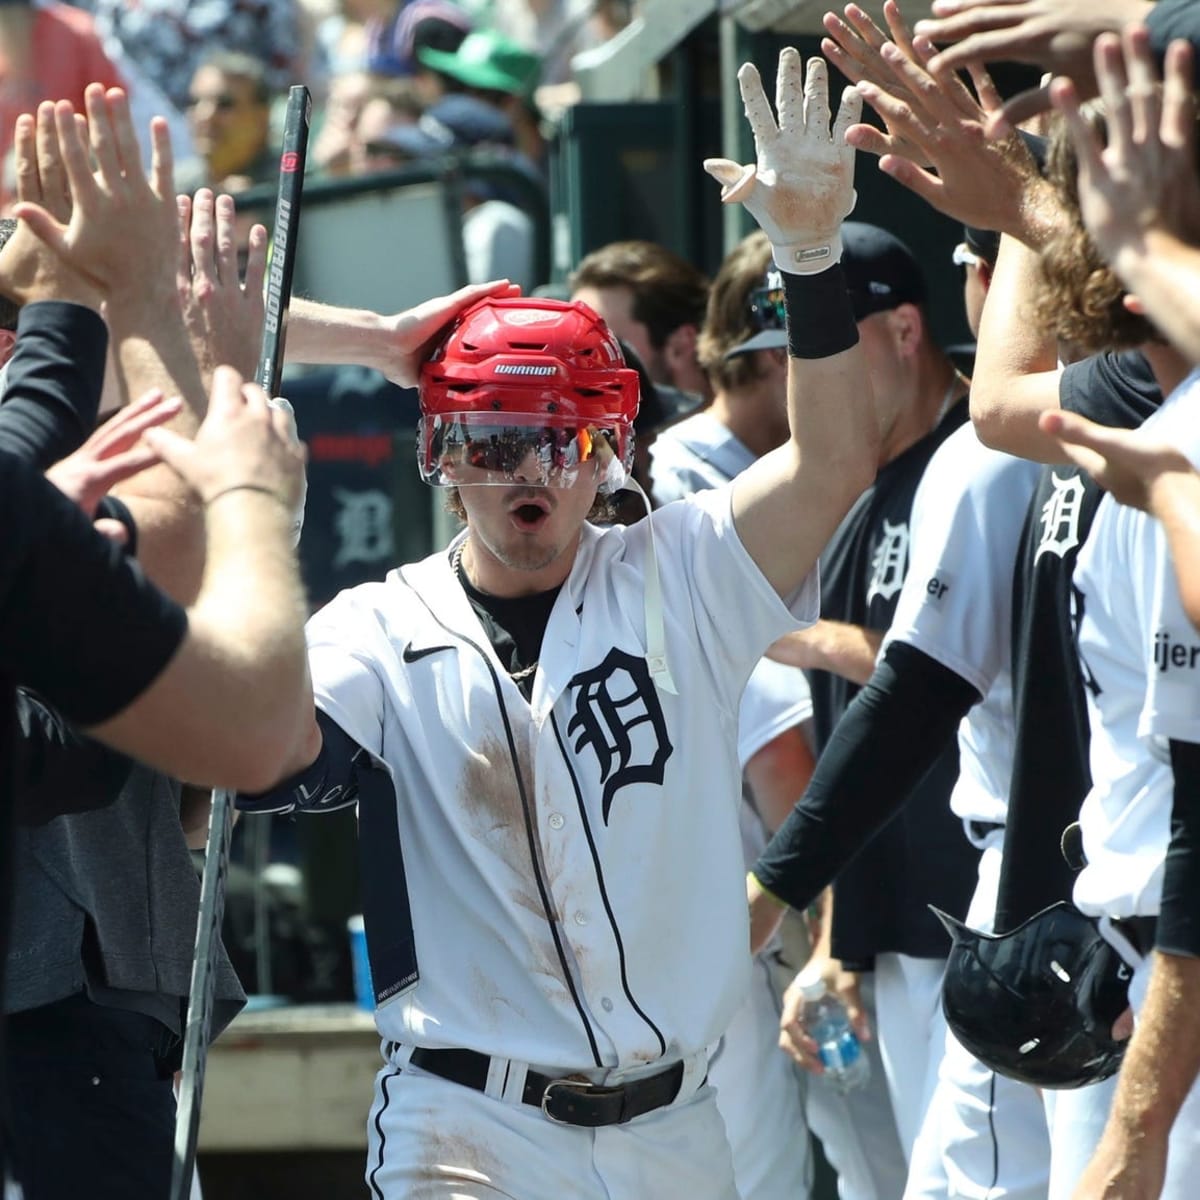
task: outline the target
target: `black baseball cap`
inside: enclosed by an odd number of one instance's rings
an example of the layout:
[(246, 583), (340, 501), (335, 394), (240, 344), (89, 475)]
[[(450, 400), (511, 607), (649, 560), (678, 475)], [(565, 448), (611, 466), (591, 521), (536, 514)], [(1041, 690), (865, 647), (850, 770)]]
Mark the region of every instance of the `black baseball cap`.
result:
[(860, 222), (847, 221), (842, 226), (843, 255), (842, 262), (856, 322), (876, 313), (891, 310), (903, 303), (921, 304), (926, 300), (927, 290), (923, 273), (911, 251), (900, 239), (880, 227)]

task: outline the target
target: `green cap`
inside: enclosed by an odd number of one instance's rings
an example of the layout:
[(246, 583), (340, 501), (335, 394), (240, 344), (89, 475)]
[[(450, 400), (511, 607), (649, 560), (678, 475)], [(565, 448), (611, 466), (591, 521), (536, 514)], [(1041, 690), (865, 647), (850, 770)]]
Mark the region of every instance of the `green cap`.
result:
[(539, 80), (541, 64), (539, 57), (493, 30), (470, 32), (454, 53), (426, 47), (419, 48), (416, 55), (421, 63), (470, 87), (519, 95), (530, 94)]

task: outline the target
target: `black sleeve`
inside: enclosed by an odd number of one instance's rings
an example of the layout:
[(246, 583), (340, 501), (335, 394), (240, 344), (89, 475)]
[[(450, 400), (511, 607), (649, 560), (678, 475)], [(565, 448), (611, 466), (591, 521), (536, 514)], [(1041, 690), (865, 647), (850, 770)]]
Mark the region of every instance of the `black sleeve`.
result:
[(147, 581), (138, 565), (95, 531), (89, 519), (39, 473), (11, 455), (0, 450), (0, 509), (5, 515), (5, 532), (0, 541), (0, 671), (40, 696), (70, 720), (85, 726), (99, 723), (124, 709), (160, 674), (185, 638), (187, 613)]
[(103, 381), (108, 340), (107, 328), (98, 313), (85, 307), (55, 300), (27, 304), (20, 312), (15, 351), (7, 367), (3, 399), (0, 409), (0, 449), (7, 450), (42, 471), (77, 450), (95, 427)]
[(936, 660), (906, 643), (892, 642), (863, 690), (858, 693), (836, 726), (805, 793), (755, 864), (752, 872), (768, 891), (798, 910), (808, 905), (881, 827), (897, 813), (954, 736), (960, 720), (980, 697), (975, 688)]
[(316, 719), (322, 733), (322, 746), (315, 760), (309, 766), (265, 793), (237, 793), (235, 806), (241, 811), (260, 814), (301, 811), (308, 812), (329, 812), (357, 803), (359, 793), (356, 764), (363, 750), (329, 715), (317, 709)]
[(1170, 744), (1171, 762), (1174, 775), (1174, 797), (1172, 813), (1172, 834), (1166, 857), (1160, 913), (1156, 933), (1156, 947), (1169, 953), (1200, 957), (1200, 744), (1172, 740)]
[(27, 824), (41, 824), (58, 816), (100, 808), (112, 802), (126, 782), (133, 765), (132, 760), (87, 737), (32, 694), (19, 689), (16, 699), (17, 729), (13, 747), (13, 781), (18, 821)]
[(1110, 352), (1097, 354), (1066, 366), (1060, 378), (1059, 395), (1061, 407), (1107, 426), (1130, 429), (1138, 427), (1162, 405), (1163, 397), (1149, 364), (1139, 351)]
[(1200, 7), (1195, 0), (1157, 0), (1146, 20), (1154, 52), (1161, 62), (1170, 42), (1175, 39), (1185, 39), (1191, 42), (1196, 51), (1200, 56)]

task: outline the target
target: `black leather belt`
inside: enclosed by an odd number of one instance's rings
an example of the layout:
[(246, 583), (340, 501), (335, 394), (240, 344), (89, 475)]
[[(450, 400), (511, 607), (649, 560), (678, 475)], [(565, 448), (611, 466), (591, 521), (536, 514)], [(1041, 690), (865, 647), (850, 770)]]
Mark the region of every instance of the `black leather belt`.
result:
[[(552, 1077), (528, 1070), (522, 1096), (524, 1103), (540, 1108), (547, 1118), (557, 1123), (592, 1128), (625, 1123), (672, 1102), (678, 1096), (684, 1073), (684, 1063), (678, 1062), (661, 1072), (619, 1085), (594, 1084), (582, 1076)], [(485, 1054), (465, 1049), (417, 1049), (411, 1053), (411, 1063), (430, 1073), (481, 1092), (486, 1088), (491, 1060)], [(397, 1045), (391, 1042), (389, 1052)]]
[(1136, 916), (1127, 918), (1113, 919), (1110, 925), (1131, 944), (1136, 951), (1144, 957), (1150, 954), (1155, 946), (1157, 918), (1153, 916)]

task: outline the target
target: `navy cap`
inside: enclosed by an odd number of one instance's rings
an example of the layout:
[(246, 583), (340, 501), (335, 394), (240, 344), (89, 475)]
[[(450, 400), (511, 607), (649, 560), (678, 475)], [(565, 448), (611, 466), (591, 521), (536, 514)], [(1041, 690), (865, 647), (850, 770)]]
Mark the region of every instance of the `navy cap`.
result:
[(910, 250), (899, 238), (879, 227), (860, 222), (847, 221), (842, 226), (843, 255), (842, 262), (856, 322), (872, 314), (893, 309), (903, 303), (921, 304), (925, 301), (927, 293), (923, 272)]

